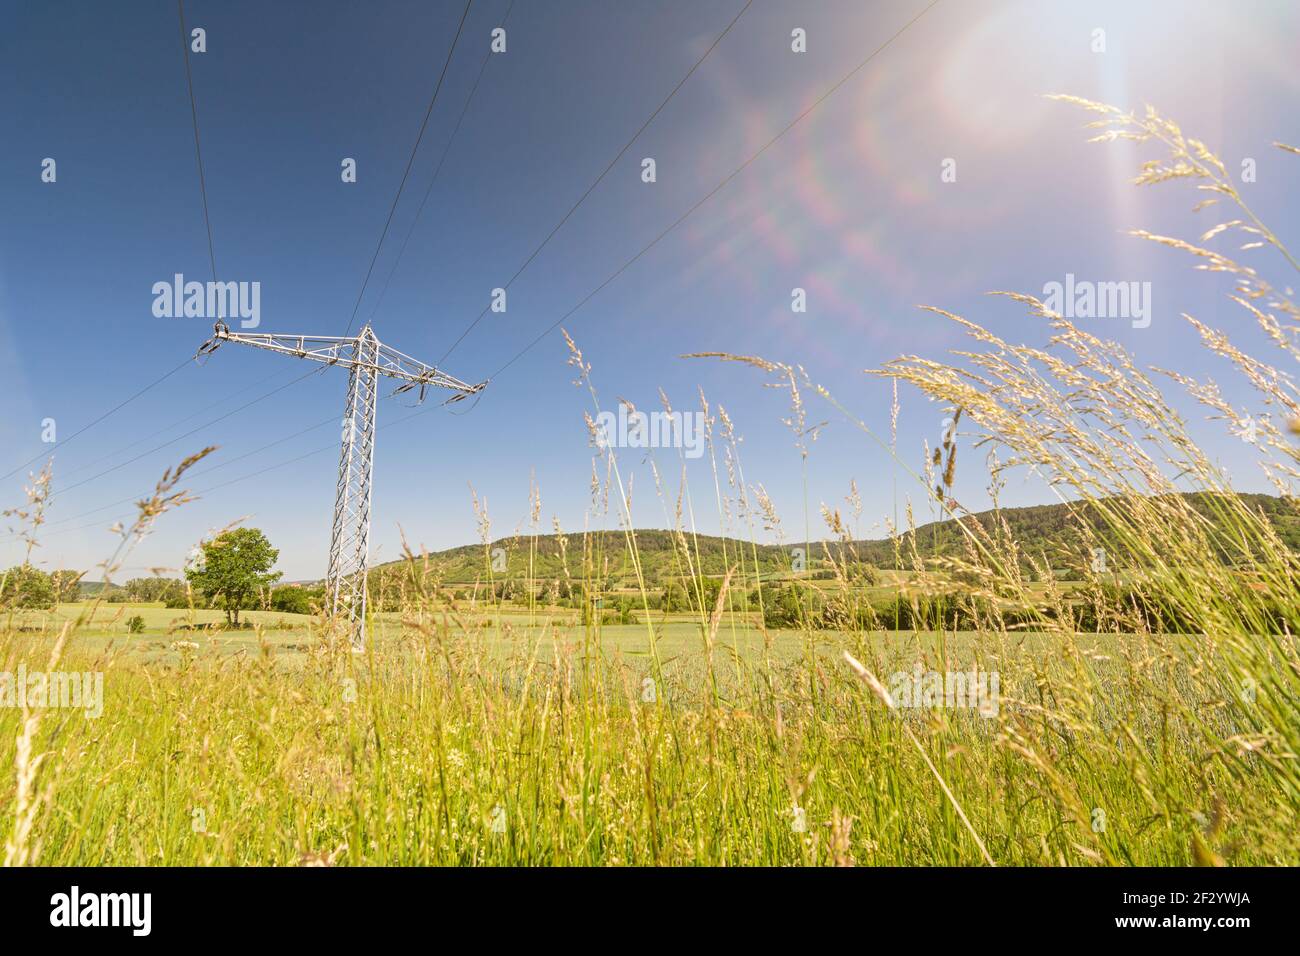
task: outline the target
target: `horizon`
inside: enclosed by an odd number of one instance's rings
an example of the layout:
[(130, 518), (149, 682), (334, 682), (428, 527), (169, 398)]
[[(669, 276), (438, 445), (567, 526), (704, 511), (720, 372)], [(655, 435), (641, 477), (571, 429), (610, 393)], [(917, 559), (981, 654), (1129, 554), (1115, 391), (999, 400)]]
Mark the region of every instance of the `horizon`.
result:
[[(783, 550), (803, 544), (825, 544), (834, 543), (847, 546), (878, 545), (892, 541), (891, 537), (839, 539), (827, 534), (823, 528), (821, 535), (809, 538), (787, 538), (783, 541), (755, 541), (735, 535), (725, 535), (666, 527), (645, 526), (632, 529), (632, 534), (683, 534), (689, 537), (756, 545), (761, 548)], [(967, 518), (1044, 508), (1050, 509), (1085, 502), (1075, 501), (1022, 505), (987, 509), (935, 520), (904, 529), (898, 535), (901, 541), (913, 533), (919, 534), (935, 526), (944, 526)], [(443, 548), (413, 553), (414, 558), (428, 557), (433, 558), (468, 549), (487, 548), (513, 541), (553, 539), (559, 536), (553, 531), (539, 531), (535, 533), (515, 533), (481, 541), (456, 544)], [(325, 583), (325, 577), (280, 579), (274, 587)], [(1276, 501), (1286, 501), (1287, 497), (1266, 492), (1240, 493), (1244, 499), (1261, 497)], [(121, 588), (128, 582), (85, 578), (86, 571), (78, 581), (88, 584), (108, 584)], [(373, 571), (409, 560), (404, 556), (372, 564), (369, 570)], [(619, 536), (626, 532), (620, 528), (602, 528), (585, 533)], [(1215, 493), (1205, 491), (1179, 493), (1190, 498)], [(638, 541), (638, 549), (646, 549), (646, 542)], [(153, 573), (151, 577), (169, 577)], [(183, 570), (176, 579), (183, 579)]]

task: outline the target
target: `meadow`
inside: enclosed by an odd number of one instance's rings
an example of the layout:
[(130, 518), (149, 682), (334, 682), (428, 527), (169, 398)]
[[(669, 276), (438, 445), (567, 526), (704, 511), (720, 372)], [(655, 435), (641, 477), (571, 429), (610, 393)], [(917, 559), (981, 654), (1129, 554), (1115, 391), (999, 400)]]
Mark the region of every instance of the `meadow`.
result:
[[(177, 629), (177, 620), (210, 624), (220, 613), (73, 603), (47, 613), (9, 612), (0, 621), (3, 670), (103, 672), (103, 717), (36, 707), (0, 708), (0, 822), (7, 864), (532, 865), (1294, 865), (1300, 862), (1300, 559), (1274, 525), (1199, 449), (1161, 387), (1182, 388), (1217, 418), (1241, 418), (1209, 387), (1178, 375), (1155, 378), (1123, 352), (1024, 294), (1010, 297), (1053, 332), (1050, 349), (1012, 344), (954, 314), (941, 313), (971, 334), (971, 350), (946, 362), (907, 356), (873, 371), (939, 402), (963, 428), (921, 454), (913, 492), (954, 520), (961, 547), (939, 553), (909, 527), (896, 529), (897, 564), (909, 572), (882, 585), (912, 609), (909, 628), (893, 629), (853, 580), (852, 516), (823, 505), (821, 544), (833, 575), (815, 586), (786, 581), (792, 626), (770, 627), (764, 605), (775, 585), (756, 542), (784, 540), (783, 524), (760, 487), (747, 481), (730, 414), (701, 400), (716, 482), (710, 491), (723, 532), (755, 543), (726, 552), (720, 577), (702, 571), (686, 490), (658, 486), (673, 526), (675, 572), (688, 586), (685, 612), (655, 613), (643, 578), (631, 623), (608, 623), (601, 614), (464, 597), (420, 554), (407, 555), (359, 655), (324, 617), (252, 611), (250, 631)], [(1219, 161), (1165, 118), (1076, 100), (1107, 131), (1162, 148), (1167, 155), (1142, 167), (1143, 183), (1190, 179), (1241, 210), (1214, 235), (1241, 230), (1295, 262), (1241, 200)], [(1104, 544), (1112, 573), (1025, 550), (995, 513), (1006, 471), (1031, 465), (1077, 514), (1075, 558)], [(1147, 235), (1229, 275), (1240, 310), (1293, 360), (1300, 311), (1254, 269), (1196, 244)], [(795, 467), (808, 467), (808, 403), (815, 401), (858, 421), (798, 366), (730, 353), (699, 358), (746, 363), (764, 383), (787, 392)], [(562, 576), (598, 598), (611, 554), (639, 577), (637, 531), (609, 538), (559, 529)], [(903, 697), (897, 677), (919, 667), (927, 674), (997, 674), (994, 707)], [(184, 476), (199, 454), (166, 473), (102, 570), (111, 579), (139, 538), (185, 501)], [(1289, 378), (1206, 328), (1205, 345), (1297, 420), (1300, 406)], [(994, 448), (988, 467), (994, 521), (975, 522), (953, 497), (957, 446)], [(616, 449), (597, 454), (590, 524), (627, 528), (627, 495)], [(1261, 424), (1257, 450), (1289, 508), (1300, 455), (1280, 416)], [(491, 518), (481, 509), (483, 594), (492, 595)], [(862, 425), (866, 445), (906, 467), (895, 436), (874, 436)], [(573, 366), (600, 412), (593, 370), (569, 338)], [(537, 494), (520, 537), (525, 554), (543, 528)], [(969, 626), (948, 628), (935, 609), (956, 605)], [(42, 484), (25, 511), (39, 541)], [(526, 563), (519, 576), (527, 594), (539, 583)], [(139, 613), (144, 632), (130, 634), (120, 621)], [(1194, 508), (1183, 492), (1208, 493)]]
[[(943, 709), (892, 712), (876, 703), (837, 654), (847, 647), (886, 674), (944, 654), (965, 668), (981, 650), (978, 633), (879, 634), (864, 642), (844, 633), (818, 633), (808, 669), (806, 635), (746, 628), (719, 635), (708, 659), (699, 625), (674, 621), (655, 637), (656, 662), (643, 626), (619, 625), (561, 631), (509, 614), (487, 624), (491, 639), (457, 626), (380, 630), (367, 657), (340, 661), (304, 629), (187, 635), (167, 643), (151, 635), (87, 634), (60, 667), (106, 672), (103, 718), (50, 711), (45, 720), (60, 763), (42, 768), (46, 789), (35, 849), (41, 862), (123, 863), (586, 864), (985, 863), (985, 852), (1001, 863), (1187, 863), (1199, 824), (1158, 813), (1170, 790), (1216, 812), (1197, 787), (1222, 773), (1187, 765), (1179, 750), (1191, 729), (1175, 721), (1153, 780), (1140, 772), (1148, 753), (1125, 754), (1108, 737), (1071, 748), (1068, 725), (1045, 721), (1035, 729), (1058, 774), (1087, 780), (1074, 808), (999, 746), (1000, 718)], [(1018, 635), (1002, 649), (1027, 684), (1001, 688), (1001, 710), (1033, 706), (1038, 675), (1070, 679), (1072, 649), (1108, 684), (1144, 678), (1121, 667), (1103, 678), (1101, 661), (1152, 653), (1138, 638), (1094, 635), (1089, 647), (1068, 648), (1052, 635)], [(1133, 720), (1137, 702), (1124, 693), (1084, 718), (1100, 731), (1111, 708)], [(1268, 796), (1229, 788), (1225, 774), (1218, 787), (1235, 801)], [(1240, 823), (1215, 836), (1226, 844), (1247, 838)], [(1236, 861), (1282, 862), (1241, 849)], [(1143, 708), (1148, 730), (1160, 711)]]

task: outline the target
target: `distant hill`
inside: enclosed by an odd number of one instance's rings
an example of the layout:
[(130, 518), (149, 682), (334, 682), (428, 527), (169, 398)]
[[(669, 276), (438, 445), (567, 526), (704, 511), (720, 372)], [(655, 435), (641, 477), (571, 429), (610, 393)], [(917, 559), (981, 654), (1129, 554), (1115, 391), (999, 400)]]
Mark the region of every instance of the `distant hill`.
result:
[[(527, 572), (532, 560), (531, 576), (538, 579), (563, 579), (566, 560), (571, 577), (582, 578), (585, 545), (612, 586), (634, 586), (638, 577), (621, 530), (568, 535), (564, 554), (556, 534), (499, 538), (485, 550), (482, 544), (462, 546), (428, 554), (429, 568), (445, 583), (456, 584), (487, 580), (489, 562), (495, 556), (494, 576), (502, 576), (501, 561), (511, 577)], [(1005, 521), (1026, 565), (1030, 558), (1045, 557), (1052, 568), (1078, 568), (1085, 558), (1076, 515), (1065, 503), (980, 512), (962, 521), (975, 520), (992, 532), (997, 516)], [(798, 540), (780, 546), (709, 535), (687, 535), (692, 561), (706, 575), (722, 575), (728, 566), (741, 562), (751, 573), (756, 563), (764, 574), (790, 572), (792, 549), (804, 547)], [(675, 545), (676, 533), (659, 529), (640, 529), (635, 532), (642, 572), (647, 584), (656, 585), (687, 572)], [(922, 557), (963, 555), (963, 533), (954, 519), (926, 524), (899, 536), (904, 568), (908, 567), (913, 535)], [(1300, 508), (1295, 500), (1259, 494), (1241, 496), (1270, 519), (1284, 543), (1300, 552)], [(848, 546), (857, 559), (881, 569), (896, 568), (896, 543), (889, 539), (855, 541)], [(807, 556), (807, 570), (827, 569), (825, 546), (815, 539)], [(1202, 494), (1186, 495), (1197, 510), (1209, 517), (1212, 503)], [(1099, 517), (1091, 520), (1100, 540), (1106, 540)], [(397, 560), (373, 569), (381, 573), (403, 563)]]
[[(1001, 514), (1024, 558), (1045, 556), (1052, 568), (1077, 566), (1082, 557), (1078, 523), (1081, 515), (1091, 517), (1091, 526), (1098, 539), (1104, 543), (1108, 536), (1105, 524), (1089, 505), (1075, 503), (1071, 504), (1056, 504), (1004, 509), (1000, 512), (984, 511), (962, 521), (976, 520), (990, 534), (995, 527), (995, 516)], [(1265, 514), (1282, 540), (1291, 550), (1300, 551), (1300, 501), (1264, 494), (1239, 494), (1249, 507)], [(906, 549), (910, 549), (912, 534), (916, 536), (918, 550), (925, 556), (937, 554), (945, 556), (963, 553), (963, 532), (953, 519), (924, 525), (901, 536)], [(862, 557), (881, 567), (893, 567), (894, 542), (886, 541), (861, 542)], [(1213, 497), (1202, 492), (1182, 495), (1200, 514), (1213, 521)]]
[(116, 584), (107, 584), (101, 581), (87, 581), (83, 579), (77, 583), (79, 592), (79, 596), (83, 598), (96, 596), (103, 592), (106, 586), (111, 591), (124, 590)]

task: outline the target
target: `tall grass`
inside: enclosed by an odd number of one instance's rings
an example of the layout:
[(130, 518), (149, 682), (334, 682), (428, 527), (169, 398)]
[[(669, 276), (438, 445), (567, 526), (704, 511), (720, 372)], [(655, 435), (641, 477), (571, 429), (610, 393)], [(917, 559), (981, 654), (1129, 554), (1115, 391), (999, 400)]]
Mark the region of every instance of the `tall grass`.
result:
[[(6, 862), (52, 864), (919, 864), (1022, 865), (1295, 864), (1300, 861), (1300, 668), (1297, 558), (1195, 444), (1152, 375), (1121, 350), (1022, 295), (1012, 296), (1053, 330), (1048, 350), (1015, 345), (951, 313), (976, 344), (948, 363), (905, 356), (876, 371), (949, 405), (979, 442), (999, 450), (989, 469), (994, 499), (1006, 469), (1031, 466), (1078, 514), (1078, 554), (1102, 541), (1132, 586), (1121, 593), (1084, 562), (1070, 591), (1047, 573), (1050, 555), (1024, 555), (1002, 522), (987, 530), (953, 498), (956, 436), (923, 457), (917, 492), (964, 528), (964, 554), (928, 555), (916, 535), (896, 537), (910, 631), (875, 613), (851, 575), (853, 523), (824, 505), (824, 553), (837, 575), (817, 596), (840, 606), (842, 626), (827, 631), (814, 620), (811, 584), (794, 577), (798, 626), (775, 631), (762, 623), (772, 581), (760, 572), (755, 542), (785, 536), (771, 499), (745, 476), (733, 417), (704, 400), (713, 502), (723, 532), (744, 540), (710, 588), (697, 545), (691, 487), (664, 477), (674, 462), (651, 459), (657, 492), (676, 537), (675, 569), (689, 585), (691, 637), (673, 645), (669, 617), (652, 610), (630, 518), (632, 486), (613, 450), (594, 459), (587, 527), (561, 539), (565, 579), (599, 598), (610, 558), (594, 529), (616, 520), (640, 587), (635, 626), (609, 627), (601, 614), (548, 608), (534, 575), (541, 492), (530, 493), (526, 615), (511, 614), (495, 591), (488, 506), (475, 498), (484, 548), (483, 587), (466, 598), (447, 588), (427, 556), (408, 554), (395, 617), (376, 619), (371, 647), (354, 657), (321, 621), (310, 650), (290, 667), (267, 636), (259, 653), (223, 655), (192, 646), (163, 661), (78, 639), (88, 614), (57, 633), (20, 632), (10, 623), (0, 637), (4, 669), (39, 668), (52, 652), (66, 670), (105, 670), (104, 717), (0, 711)], [(1242, 209), (1241, 218), (1207, 237), (1240, 229), (1294, 261), (1240, 200), (1218, 161), (1166, 120), (1076, 100), (1102, 118), (1105, 136), (1161, 143), (1169, 156), (1143, 168), (1142, 180), (1187, 179)], [(917, 664), (941, 672), (980, 668), (1001, 675), (998, 712), (898, 707), (887, 677)], [(1294, 359), (1297, 309), (1253, 270), (1199, 246), (1148, 235), (1238, 279), (1238, 303)], [(809, 460), (809, 398), (854, 418), (801, 369), (754, 356), (719, 356), (748, 363), (788, 393), (800, 468)], [(1210, 348), (1233, 363), (1269, 402), (1300, 416), (1290, 379), (1189, 317)], [(1282, 430), (1264, 423), (1258, 447), (1280, 491), (1289, 492), (1298, 454)], [(125, 543), (185, 497), (174, 489), (188, 462), (161, 483)], [(937, 594), (963, 605), (972, 630), (958, 633), (924, 617)], [(1172, 373), (1162, 376), (1234, 423), (1242, 418), (1210, 388)], [(1187, 626), (1169, 634), (1135, 609), (1134, 600), (1172, 609)], [(596, 413), (600, 407), (592, 370), (570, 338), (571, 361)], [(1211, 521), (1175, 492), (1210, 491)], [(743, 611), (737, 596), (756, 591), (759, 612)], [(1081, 602), (1100, 626), (1078, 630)], [(897, 446), (861, 428), (888, 454)]]

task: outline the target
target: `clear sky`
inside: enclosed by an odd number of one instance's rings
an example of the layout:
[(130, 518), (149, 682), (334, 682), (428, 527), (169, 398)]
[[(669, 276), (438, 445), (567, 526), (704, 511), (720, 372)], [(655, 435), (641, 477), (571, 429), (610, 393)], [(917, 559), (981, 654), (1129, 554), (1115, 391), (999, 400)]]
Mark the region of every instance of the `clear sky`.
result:
[[(693, 405), (697, 387), (725, 406), (742, 434), (746, 479), (766, 486), (795, 539), (802, 535), (804, 492), (782, 400), (751, 368), (679, 359), (686, 352), (725, 350), (799, 363), (882, 436), (889, 434), (889, 384), (861, 373), (903, 352), (938, 358), (963, 342), (946, 322), (914, 308), (923, 302), (961, 313), (1016, 341), (1042, 341), (1042, 328), (989, 289), (1041, 290), (1065, 277), (1152, 282), (1151, 326), (1095, 320), (1145, 362), (1221, 379), (1229, 398), (1245, 396), (1178, 317), (1183, 310), (1251, 338), (1215, 277), (1191, 271), (1185, 258), (1123, 235), (1135, 226), (1194, 238), (1210, 221), (1190, 216), (1187, 189), (1138, 190), (1127, 182), (1150, 152), (1085, 144), (1084, 113), (1039, 95), (1063, 91), (1128, 107), (1150, 102), (1222, 154), (1230, 170), (1252, 156), (1259, 171), (1247, 198), (1284, 236), (1297, 220), (1298, 163), (1268, 145), (1300, 140), (1300, 7), (1291, 2), (941, 2), (683, 223), (563, 323), (583, 349), (602, 400), (655, 408), (660, 387), (679, 408)], [(0, 474), (41, 453), (45, 418), (65, 438), (185, 359), (210, 333), (210, 320), (154, 316), (154, 282), (211, 278), (176, 6), (163, 0), (0, 3)], [(207, 51), (190, 56), (219, 279), (261, 283), (261, 331), (343, 335), (460, 16), (463, 2), (190, 0), (187, 22), (206, 31)], [(516, 2), (506, 24), (507, 52), (492, 55), (420, 217), (414, 216), (510, 0), (474, 0), (360, 312), (386, 343), (431, 363), (438, 360), (740, 10), (744, 0)], [(324, 575), (337, 456), (346, 374), (330, 368), (214, 422), (309, 370), (302, 361), (232, 345), (177, 374), (54, 452), (55, 492), (37, 559), (47, 567), (92, 568), (114, 545), (105, 529), (176, 460), (208, 443), (220, 448), (187, 484), (202, 499), (163, 519), (120, 577), (178, 565), (200, 536), (239, 517), (269, 533), (289, 580)], [(510, 289), (505, 313), (490, 313), (445, 360), (446, 371), (469, 382), (486, 378), (587, 295), (926, 5), (924, 0), (757, 0)], [(497, 535), (527, 519), (530, 473), (540, 486), (543, 523), (580, 531), (590, 502), (589, 395), (576, 387), (557, 331), (495, 378), (478, 403), (436, 409), (378, 434), (371, 560), (397, 557), (400, 525), (411, 543), (437, 549), (478, 539), (469, 486), (487, 499)], [(879, 535), (898, 494), (923, 495), (870, 440), (814, 401), (809, 419), (828, 420), (809, 461), (807, 505), (839, 504), (855, 478), (866, 502), (865, 535)], [(903, 392), (899, 452), (914, 468), (940, 429), (935, 405)], [(666, 525), (646, 461), (629, 452), (637, 525)], [(718, 530), (708, 461), (688, 463), (700, 530)], [(1240, 444), (1217, 427), (1202, 434), (1216, 454), (1241, 456)], [(1041, 484), (1011, 486), (1010, 504), (1053, 501)], [(382, 401), (380, 425), (411, 414), (409, 396)], [(23, 471), (4, 480), (0, 504), (21, 504)], [(961, 500), (978, 505), (984, 478), (970, 470)], [(0, 566), (22, 560), (20, 542), (2, 535)], [(382, 301), (378, 297), (412, 222), (414, 233)], [(317, 454), (205, 493), (209, 488), (319, 450)], [(791, 312), (792, 288), (807, 290), (807, 312)], [(357, 160), (357, 183), (341, 181), (342, 159)], [(807, 53), (791, 51), (792, 29), (806, 30)], [(657, 182), (642, 182), (642, 158), (655, 158)], [(43, 159), (56, 160), (57, 182), (42, 182)], [(946, 158), (956, 160), (956, 182), (941, 181)], [(658, 456), (675, 487), (676, 456)], [(1105, 53), (1092, 51), (1094, 29), (1105, 29)], [(1264, 488), (1243, 466), (1242, 486)]]

